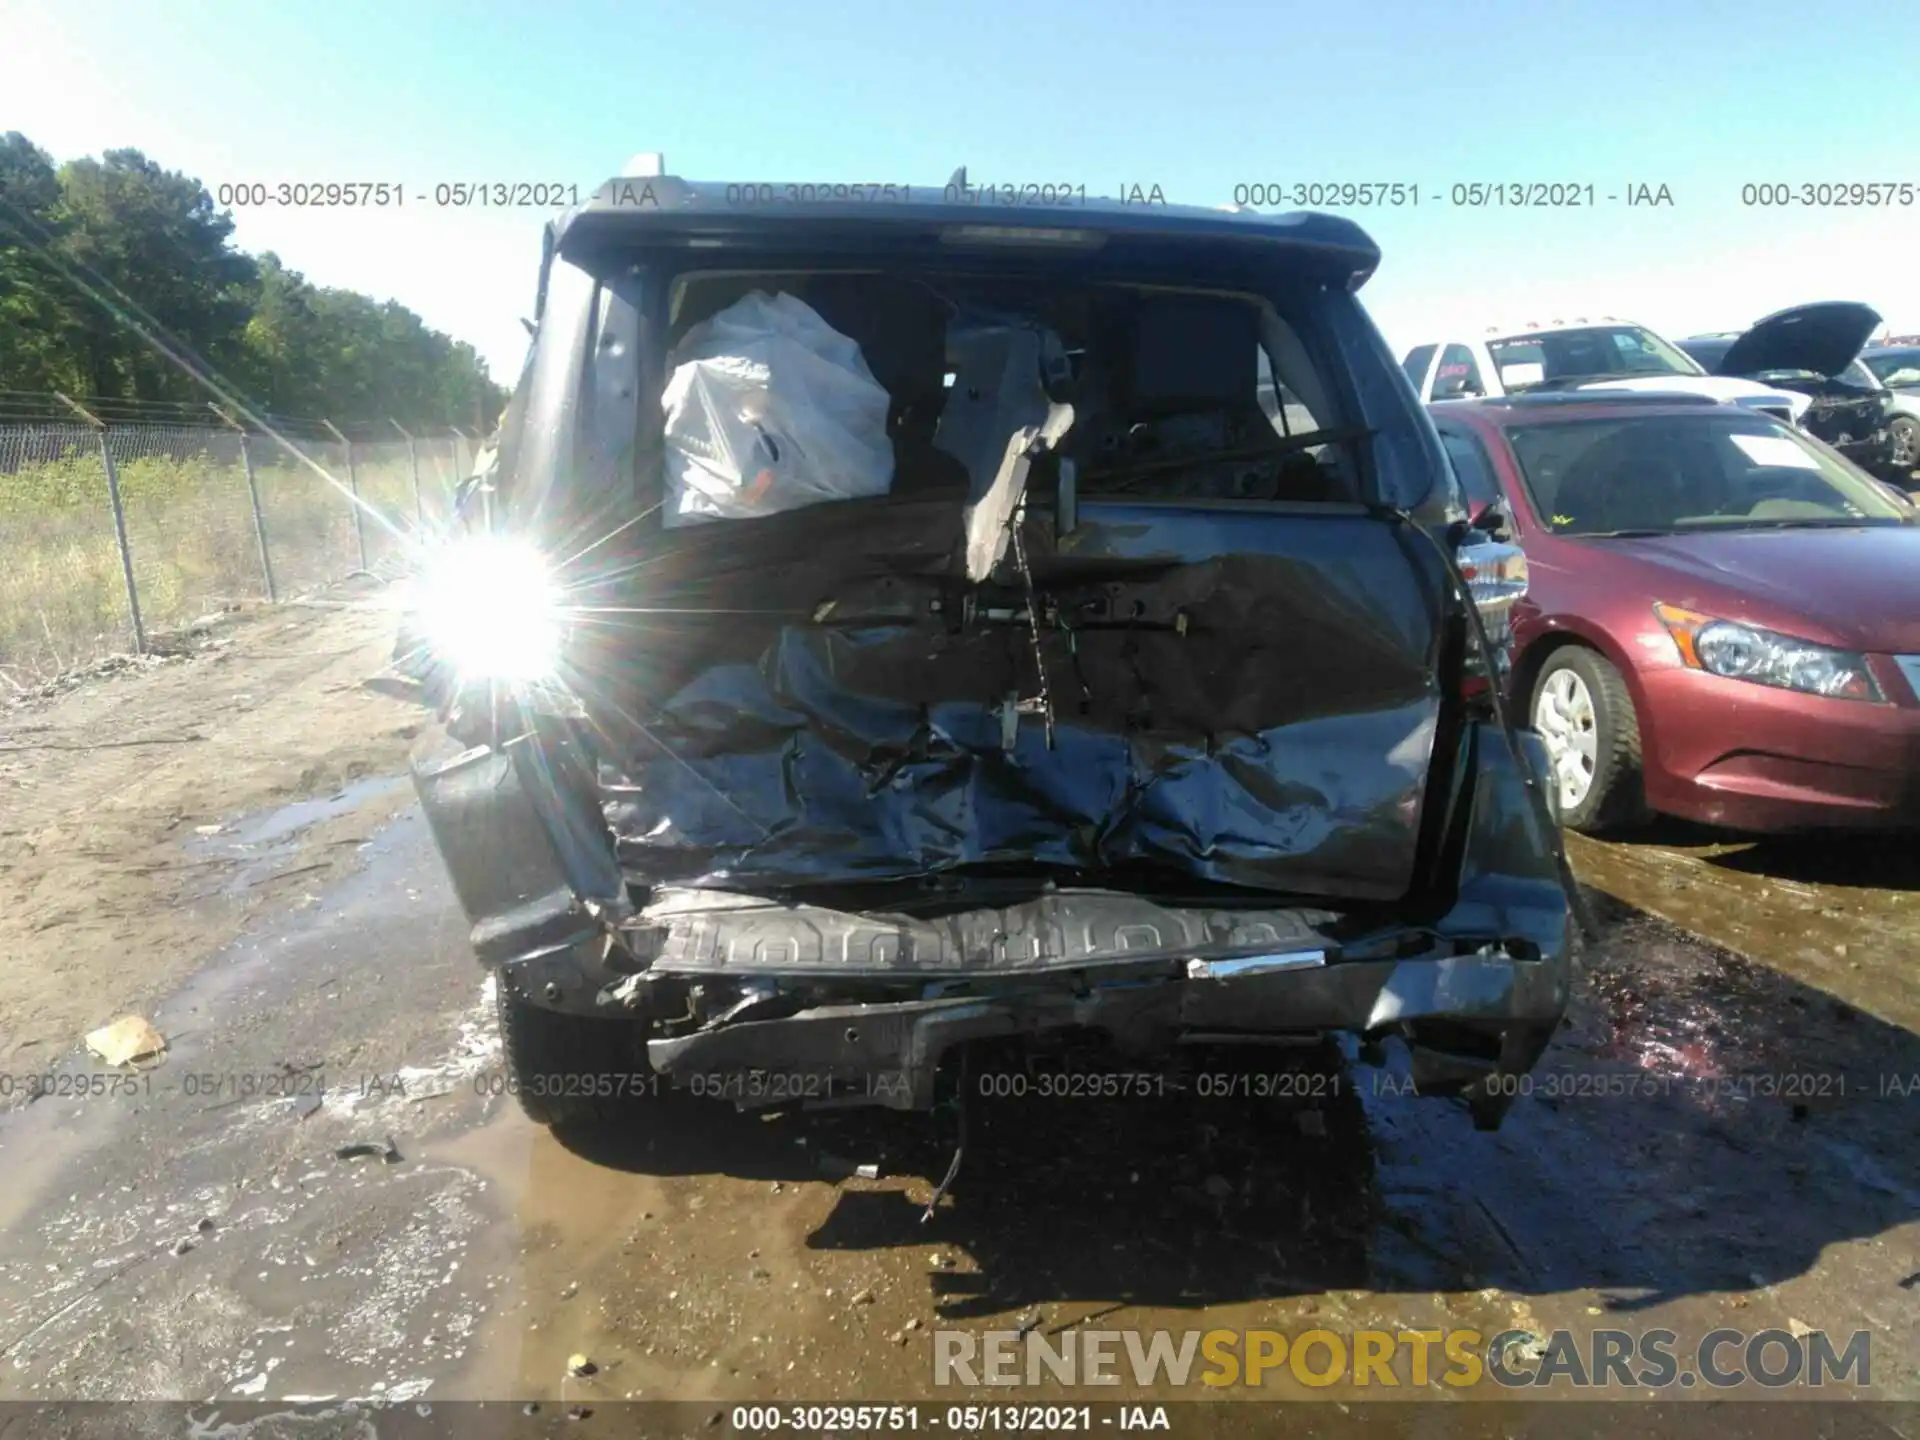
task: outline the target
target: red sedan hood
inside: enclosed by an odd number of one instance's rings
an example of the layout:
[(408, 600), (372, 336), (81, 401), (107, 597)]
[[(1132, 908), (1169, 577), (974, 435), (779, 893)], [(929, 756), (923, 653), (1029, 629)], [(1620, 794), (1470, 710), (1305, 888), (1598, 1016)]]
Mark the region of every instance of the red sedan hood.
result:
[(1648, 575), (1649, 598), (1767, 626), (1811, 640), (1884, 653), (1920, 654), (1920, 527), (1892, 526), (1831, 529), (1730, 531), (1588, 542), (1627, 555), (1672, 579)]

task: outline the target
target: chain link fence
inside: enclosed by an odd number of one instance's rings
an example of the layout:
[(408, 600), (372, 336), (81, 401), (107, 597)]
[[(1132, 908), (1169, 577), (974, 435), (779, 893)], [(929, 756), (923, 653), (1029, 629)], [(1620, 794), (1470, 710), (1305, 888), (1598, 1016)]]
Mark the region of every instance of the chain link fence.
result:
[(449, 521), (454, 490), (474, 465), (480, 437), (465, 432), (374, 437), (344, 435), (323, 424), (302, 435), (155, 421), (92, 424), (60, 421), (0, 422), (0, 677), (21, 687), (110, 653), (147, 649), (152, 638), (239, 601), (288, 600), (364, 570), (391, 574), (404, 559), (408, 539)]

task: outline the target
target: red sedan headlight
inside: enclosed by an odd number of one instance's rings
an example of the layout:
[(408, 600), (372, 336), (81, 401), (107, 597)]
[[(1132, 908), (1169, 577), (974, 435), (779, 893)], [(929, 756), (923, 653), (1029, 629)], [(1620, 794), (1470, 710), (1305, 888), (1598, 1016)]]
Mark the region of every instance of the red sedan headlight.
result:
[(1828, 697), (1883, 702), (1884, 697), (1861, 654), (1831, 648), (1739, 622), (1728, 621), (1656, 601), (1654, 611), (1676, 643), (1685, 664), (1711, 674)]

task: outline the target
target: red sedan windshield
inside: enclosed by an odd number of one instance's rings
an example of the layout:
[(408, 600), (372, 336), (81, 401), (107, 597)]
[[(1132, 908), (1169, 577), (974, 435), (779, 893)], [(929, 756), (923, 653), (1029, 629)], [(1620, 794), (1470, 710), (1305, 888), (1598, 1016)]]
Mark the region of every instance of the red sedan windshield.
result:
[(1909, 517), (1874, 481), (1796, 433), (1763, 417), (1725, 409), (1707, 413), (1646, 415), (1513, 426), (1506, 433), (1537, 513), (1554, 533), (1572, 536), (1626, 533), (1666, 533), (1684, 530), (1900, 523)]

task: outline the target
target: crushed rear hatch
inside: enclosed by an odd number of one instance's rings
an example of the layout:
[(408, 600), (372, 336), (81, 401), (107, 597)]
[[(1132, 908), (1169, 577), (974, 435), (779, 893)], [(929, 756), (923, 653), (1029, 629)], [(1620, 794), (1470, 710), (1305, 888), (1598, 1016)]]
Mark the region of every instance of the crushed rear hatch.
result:
[(1283, 516), (1090, 501), (1053, 554), (1033, 535), (1032, 605), (1017, 582), (996, 596), (953, 573), (947, 551), (962, 528), (958, 503), (850, 516), (857, 503), (785, 517), (771, 547), (736, 536), (723, 554), (663, 546), (648, 558), (657, 617), (607, 684), (599, 783), (623, 865), (652, 882), (772, 888), (929, 875), (961, 867), (1016, 864), (1103, 873), (1133, 867), (1282, 892), (1383, 900), (1403, 895), (1411, 878), (1439, 703), (1439, 577), (1416, 567), (1392, 525), (1357, 514)]
[[(564, 566), (573, 617), (554, 706), (525, 691), (455, 702), (455, 731), (478, 746), (421, 779), (429, 813), (486, 958), (530, 1004), (646, 1019), (650, 1063), (669, 1076), (740, 1067), (904, 1076), (908, 1105), (924, 1105), (943, 1052), (970, 1039), (1086, 1027), (1148, 1052), (1190, 1035), (1398, 1029), (1464, 1075), (1532, 1061), (1564, 1006), (1568, 908), (1560, 852), (1528, 757), (1503, 723), (1447, 528), (1462, 512), (1433, 435), (1352, 295), (1378, 254), (1343, 220), (1098, 211), (990, 218), (940, 203), (734, 214), (707, 188), (680, 186), (659, 209), (592, 207), (552, 234), (541, 338), (499, 447), (500, 516)], [(893, 465), (888, 491), (760, 515), (659, 519), (669, 440), (659, 412), (676, 343), (702, 322), (759, 293), (805, 305), (860, 348), (862, 374), (884, 389)], [(531, 820), (484, 831), (478, 817), (516, 808)], [(768, 435), (768, 465), (794, 437)]]

